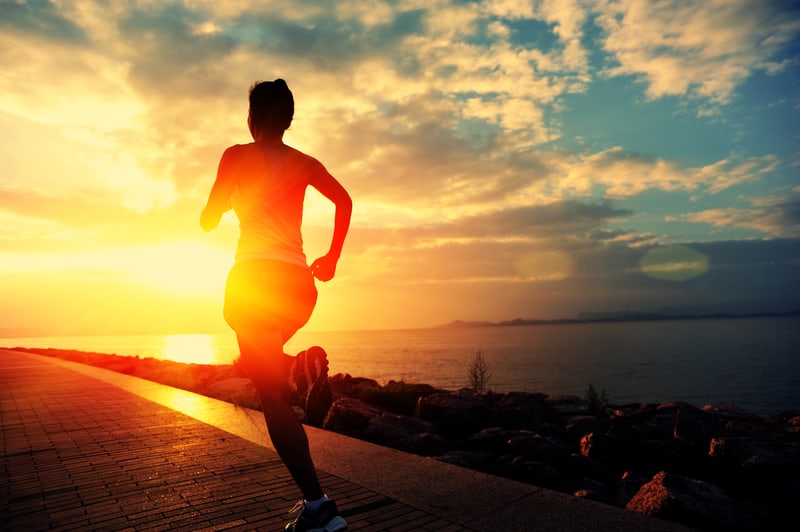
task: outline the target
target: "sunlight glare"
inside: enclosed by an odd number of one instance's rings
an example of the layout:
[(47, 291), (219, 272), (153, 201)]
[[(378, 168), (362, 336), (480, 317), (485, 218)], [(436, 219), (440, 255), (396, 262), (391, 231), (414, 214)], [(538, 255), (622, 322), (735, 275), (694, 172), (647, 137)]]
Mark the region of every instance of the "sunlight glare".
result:
[(213, 343), (213, 336), (205, 334), (177, 334), (164, 337), (164, 346), (161, 353), (161, 358), (184, 363), (211, 364), (218, 362), (216, 352)]
[(138, 248), (139, 256), (128, 266), (135, 280), (175, 295), (212, 295), (212, 289), (219, 291), (232, 263), (232, 253), (228, 251), (194, 241), (183, 241)]

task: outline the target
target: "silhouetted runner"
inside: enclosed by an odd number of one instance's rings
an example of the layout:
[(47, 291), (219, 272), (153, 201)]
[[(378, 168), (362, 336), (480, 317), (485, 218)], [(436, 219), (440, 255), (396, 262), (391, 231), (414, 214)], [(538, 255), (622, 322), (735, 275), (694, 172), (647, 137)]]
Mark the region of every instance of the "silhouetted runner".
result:
[[(299, 511), (296, 520), (286, 526), (286, 531), (301, 531), (322, 528), (328, 532), (347, 529), (347, 523), (339, 514), (334, 502), (323, 493), (309, 450), (306, 433), (290, 403), (289, 375), (305, 398), (306, 419), (319, 425), (330, 400), (327, 385), (328, 362), (324, 349), (313, 347), (292, 358), (284, 354), (283, 345), (309, 320), (317, 298), (314, 276), (322, 282), (333, 278), (350, 222), (353, 203), (346, 190), (316, 159), (284, 144), (282, 136), (293, 120), (294, 98), (285, 81), (278, 79), (271, 82), (258, 82), (250, 88), (248, 126), (255, 142), (228, 147), (222, 155), (215, 181), (200, 220), (203, 230), (210, 231), (217, 227), (224, 212), (232, 208), (240, 221), (240, 236), (234, 264), (227, 278), (223, 315), (237, 335), (243, 370), (254, 383), (260, 398), (270, 437), (274, 446), (302, 493), (303, 498), (292, 511)], [(334, 230), (329, 252), (307, 265), (301, 232), (305, 190), (309, 186), (313, 187), (335, 204)]]

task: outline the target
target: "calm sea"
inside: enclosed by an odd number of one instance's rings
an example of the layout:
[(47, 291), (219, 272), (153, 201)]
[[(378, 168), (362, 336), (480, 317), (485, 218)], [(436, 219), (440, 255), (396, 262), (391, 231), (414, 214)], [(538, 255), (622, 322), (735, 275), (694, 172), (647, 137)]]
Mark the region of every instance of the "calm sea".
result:
[[(733, 404), (765, 415), (787, 410), (800, 410), (800, 317), (780, 317), (608, 323), (554, 324), (522, 326), (421, 329), (388, 331), (330, 332), (301, 331), (286, 347), (290, 354), (314, 344), (325, 346), (331, 361), (331, 371), (372, 378), (381, 383), (396, 380), (429, 384), (455, 390), (468, 384), (467, 372), (476, 353), (480, 350), (490, 369), (489, 388), (497, 392), (522, 391), (584, 395), (590, 383), (615, 403), (681, 400), (700, 406), (707, 404)], [(0, 338), (0, 345), (7, 347), (52, 347), (204, 363), (230, 363), (237, 354), (234, 334), (214, 335)]]

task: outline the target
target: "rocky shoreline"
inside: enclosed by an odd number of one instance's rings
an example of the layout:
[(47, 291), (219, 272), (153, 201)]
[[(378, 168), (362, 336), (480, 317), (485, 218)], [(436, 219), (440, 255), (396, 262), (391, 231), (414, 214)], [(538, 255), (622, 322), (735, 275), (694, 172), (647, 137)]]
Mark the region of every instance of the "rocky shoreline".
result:
[(765, 530), (788, 529), (796, 520), (792, 512), (800, 487), (800, 412), (789, 412), (776, 416), (759, 416), (730, 405), (697, 407), (686, 403), (612, 405), (573, 396), (556, 396), (539, 393), (504, 393), (438, 390), (430, 386), (391, 382), (383, 387), (373, 380), (339, 374), (330, 379), (335, 400), (322, 426), (326, 429), (466, 467), (590, 499), (699, 528), (734, 530)]
[[(393, 382), (381, 385), (374, 380), (341, 374), (331, 376), (332, 405), (322, 425), (324, 429), (465, 467), (582, 497), (687, 525), (712, 530), (794, 530), (796, 519), (792, 511), (800, 491), (800, 410), (764, 417), (729, 405), (696, 406), (684, 403), (608, 405), (595, 396), (585, 398), (537, 393), (498, 393), (471, 390), (447, 391), (424, 384)], [(95, 365), (160, 382), (252, 408), (259, 406), (252, 385), (232, 366), (210, 366), (50, 349), (19, 349)]]

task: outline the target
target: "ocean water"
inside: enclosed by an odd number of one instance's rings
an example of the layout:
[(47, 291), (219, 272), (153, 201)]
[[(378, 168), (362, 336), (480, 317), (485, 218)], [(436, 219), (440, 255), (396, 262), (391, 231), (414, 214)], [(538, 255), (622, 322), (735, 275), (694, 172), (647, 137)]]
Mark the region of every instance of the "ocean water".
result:
[[(382, 384), (392, 380), (430, 384), (447, 389), (457, 389), (467, 385), (469, 368), (478, 350), (489, 365), (489, 389), (498, 392), (523, 391), (584, 396), (589, 384), (604, 392), (613, 403), (684, 401), (700, 406), (707, 404), (733, 404), (761, 414), (773, 414), (787, 410), (800, 410), (800, 317), (765, 317), (637, 322), (592, 323), (370, 331), (299, 332), (287, 345), (287, 352), (294, 353), (311, 345), (323, 345), (330, 356), (332, 374), (340, 372), (375, 379)], [(116, 336), (99, 337), (0, 338), (0, 347), (49, 347), (168, 359), (186, 362), (226, 364), (238, 355), (233, 333), (221, 335)]]

